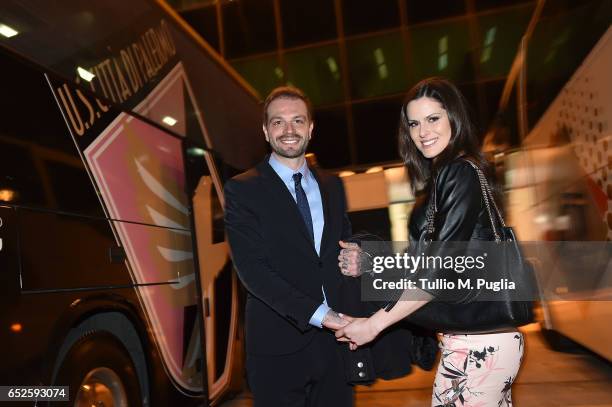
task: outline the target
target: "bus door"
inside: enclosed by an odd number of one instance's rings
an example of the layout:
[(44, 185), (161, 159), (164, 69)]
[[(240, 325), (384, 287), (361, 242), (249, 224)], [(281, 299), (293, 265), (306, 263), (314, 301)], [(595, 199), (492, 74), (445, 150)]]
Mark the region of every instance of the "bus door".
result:
[(188, 190), (192, 197), (193, 216), (199, 272), (199, 280), (202, 298), (204, 317), (205, 344), (207, 365), (206, 375), (210, 400), (215, 400), (228, 391), (240, 388), (242, 377), (236, 374), (242, 371), (243, 356), (239, 322), (240, 306), (238, 280), (233, 268), (225, 235), (223, 212), (223, 199), (221, 182), (212, 153), (199, 146), (186, 142), (185, 155)]

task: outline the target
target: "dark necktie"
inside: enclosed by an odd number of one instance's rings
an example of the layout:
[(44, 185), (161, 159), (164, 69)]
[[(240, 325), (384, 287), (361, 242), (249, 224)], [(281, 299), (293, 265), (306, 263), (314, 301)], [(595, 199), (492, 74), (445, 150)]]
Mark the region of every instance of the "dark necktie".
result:
[(306, 194), (302, 187), (301, 183), (302, 173), (297, 173), (293, 175), (293, 179), (295, 184), (296, 199), (298, 208), (301, 214), (314, 245), (314, 239), (313, 224), (310, 209), (306, 195)]

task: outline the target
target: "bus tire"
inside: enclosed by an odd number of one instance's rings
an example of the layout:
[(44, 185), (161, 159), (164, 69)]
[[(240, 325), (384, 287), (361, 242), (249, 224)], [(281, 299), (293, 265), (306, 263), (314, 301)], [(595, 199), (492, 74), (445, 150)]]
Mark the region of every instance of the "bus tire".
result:
[[(69, 386), (70, 406), (89, 406), (93, 405), (116, 406), (149, 406), (147, 370), (139, 340), (130, 337), (111, 332), (117, 329), (117, 325), (107, 325), (110, 319), (117, 323), (116, 315), (120, 315), (127, 321), (123, 315), (118, 313), (109, 313), (112, 315), (99, 315), (81, 324), (70, 332), (60, 350), (54, 369), (52, 384), (59, 386)], [(101, 321), (105, 329), (100, 327)]]
[(584, 353), (584, 348), (580, 345), (555, 330), (551, 329), (542, 328), (541, 333), (545, 341), (550, 347), (552, 350), (557, 352), (575, 354)]

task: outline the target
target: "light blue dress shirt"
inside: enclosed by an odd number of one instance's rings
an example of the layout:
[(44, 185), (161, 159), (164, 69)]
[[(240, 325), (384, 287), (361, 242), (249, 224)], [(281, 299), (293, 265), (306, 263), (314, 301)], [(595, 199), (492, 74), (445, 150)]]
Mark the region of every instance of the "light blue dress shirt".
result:
[[(272, 153), (268, 162), (287, 187), (293, 198), (297, 202), (293, 175), (298, 172), (302, 174), (302, 179), (301, 183), (307, 198), (313, 223), (313, 227), (315, 248), (319, 255), (324, 224), (324, 220), (322, 200), (319, 186), (314, 176), (307, 166), (306, 162), (296, 171), (282, 164)], [(312, 316), (309, 322), (310, 324), (318, 327), (322, 327), (322, 320), (330, 309), (327, 304), (324, 290), (322, 286), (324, 300)]]

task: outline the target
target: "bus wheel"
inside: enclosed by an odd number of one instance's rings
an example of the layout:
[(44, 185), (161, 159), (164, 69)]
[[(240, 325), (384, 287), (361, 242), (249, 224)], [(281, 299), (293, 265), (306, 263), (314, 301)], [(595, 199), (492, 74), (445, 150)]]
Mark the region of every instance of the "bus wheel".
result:
[(69, 385), (70, 403), (76, 407), (85, 406), (105, 406), (143, 406), (137, 372), (130, 356), (121, 343), (111, 334), (107, 332), (90, 332), (77, 340), (66, 354), (64, 358), (54, 381), (55, 385)]
[(580, 345), (556, 331), (552, 329), (546, 329), (542, 326), (541, 333), (546, 342), (552, 350), (557, 352), (575, 354), (584, 353), (584, 349)]

